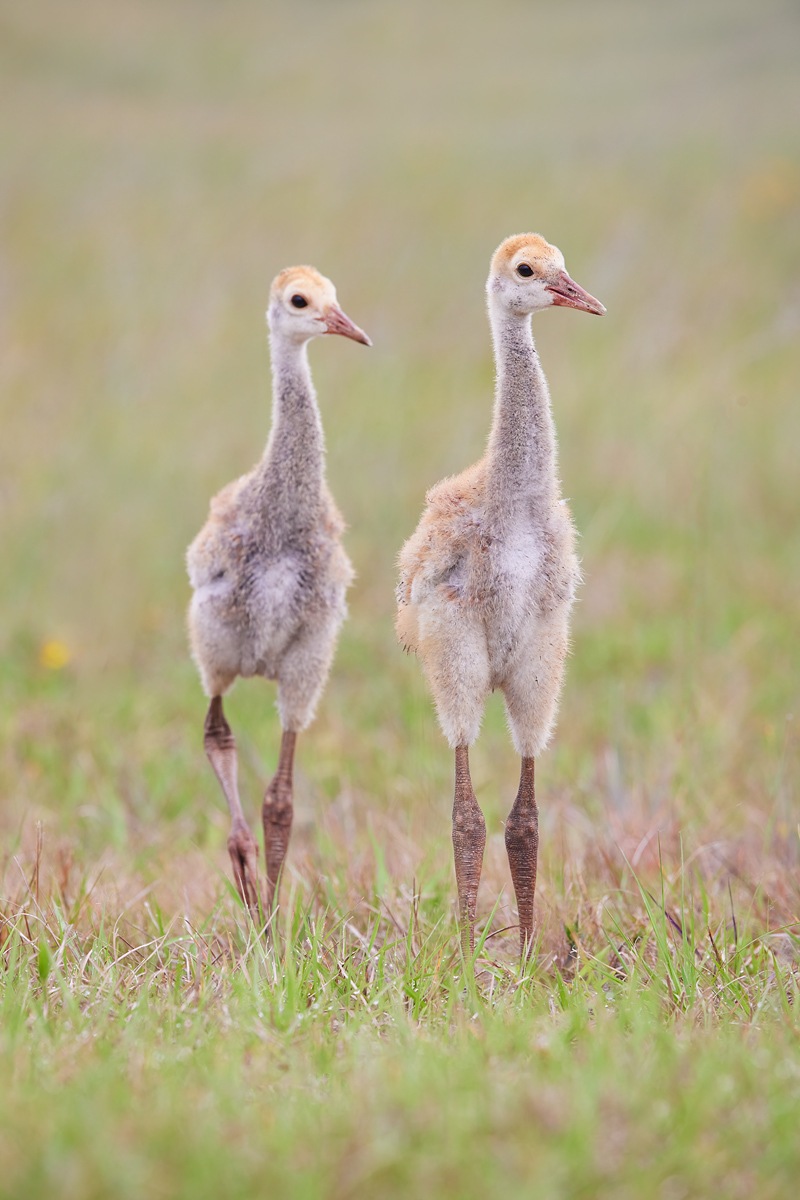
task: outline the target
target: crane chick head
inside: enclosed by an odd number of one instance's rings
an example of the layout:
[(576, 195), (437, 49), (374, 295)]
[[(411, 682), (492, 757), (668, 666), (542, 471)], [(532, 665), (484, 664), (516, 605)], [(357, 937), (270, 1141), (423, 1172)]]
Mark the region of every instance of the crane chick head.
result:
[(271, 288), (267, 319), (271, 334), (301, 344), (316, 336), (326, 334), (338, 334), (369, 346), (372, 341), (338, 306), (335, 288), (331, 281), (309, 266), (295, 266), (283, 270), (276, 276)]
[(487, 294), (490, 307), (496, 306), (522, 317), (551, 306), (564, 306), (602, 316), (606, 310), (602, 304), (571, 279), (566, 271), (563, 254), (538, 234), (528, 233), (511, 236), (503, 241), (494, 253), (487, 282)]

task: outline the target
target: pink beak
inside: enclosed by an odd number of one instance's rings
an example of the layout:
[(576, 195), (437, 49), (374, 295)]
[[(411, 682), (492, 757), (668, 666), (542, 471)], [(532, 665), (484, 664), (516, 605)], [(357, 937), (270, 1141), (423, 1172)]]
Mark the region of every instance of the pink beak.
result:
[(368, 336), (336, 305), (331, 305), (325, 316), (326, 328), (326, 334), (337, 334), (349, 338), (367, 346), (372, 344)]
[(566, 271), (560, 271), (554, 283), (547, 284), (547, 290), (553, 295), (553, 305), (569, 307), (597, 315), (603, 315), (606, 311), (605, 306), (572, 280)]

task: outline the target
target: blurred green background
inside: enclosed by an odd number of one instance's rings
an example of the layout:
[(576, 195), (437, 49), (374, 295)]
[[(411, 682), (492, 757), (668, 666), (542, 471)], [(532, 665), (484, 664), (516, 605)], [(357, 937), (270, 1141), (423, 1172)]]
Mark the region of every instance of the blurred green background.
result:
[[(796, 1193), (798, 1084), (798, 677), (800, 369), (800, 11), (795, 0), (583, 0), (389, 4), (380, 0), (0, 1), (0, 1196), (140, 1200), (142, 1196), (459, 1197), (782, 1200)], [(487, 933), (473, 992), (458, 962), (450, 840), (451, 762), (416, 663), (399, 652), (393, 633), (395, 554), (417, 521), (426, 487), (481, 455), (491, 415), (493, 371), (482, 290), (491, 253), (504, 235), (533, 228), (561, 247), (572, 276), (608, 306), (603, 320), (553, 310), (533, 323), (559, 427), (561, 475), (580, 531), (584, 575), (558, 732), (536, 770), (541, 819), (536, 952), (521, 979), (502, 829), (519, 768), (494, 696), (471, 765), (489, 833), (478, 916)], [(276, 271), (309, 260), (335, 281), (343, 308), (373, 336), (373, 349), (326, 338), (310, 350), (329, 447), (329, 473), (359, 577), (320, 717), (299, 743), (295, 825), (284, 886), (285, 954), (264, 950), (228, 884), (227, 813), (201, 747), (205, 701), (186, 647), (184, 549), (204, 520), (210, 495), (259, 457), (269, 430), (270, 374), (263, 313)], [(226, 707), (239, 741), (243, 799), (254, 824), (279, 743), (271, 685), (240, 683)]]
[[(259, 457), (269, 427), (269, 366), (263, 314), (272, 275), (294, 261), (310, 261), (335, 281), (343, 308), (373, 336), (371, 352), (338, 341), (313, 346), (312, 363), (327, 435), (331, 486), (351, 528), (346, 541), (358, 571), (350, 618), (319, 719), (301, 744), (294, 868), (352, 868), (358, 853), (387, 855), (388, 871), (410, 876), (422, 860), (436, 863), (449, 887), (450, 761), (416, 665), (397, 650), (392, 632), (395, 553), (417, 520), (426, 486), (480, 456), (489, 425), (493, 373), (482, 291), (491, 251), (505, 234), (534, 228), (561, 247), (573, 276), (608, 306), (603, 321), (553, 311), (533, 327), (553, 395), (564, 484), (580, 530), (585, 575), (559, 732), (541, 767), (543, 921), (566, 872), (592, 871), (592, 853), (607, 842), (633, 852), (662, 834), (668, 859), (723, 841), (728, 863), (746, 852), (754, 879), (797, 863), (793, 798), (798, 762), (800, 235), (800, 14), (790, 1), (497, 3), (146, 3), (0, 4), (2, 182), (0, 519), (2, 692), (0, 825), (8, 851), (25, 849), (39, 820), (63, 857), (116, 863), (116, 883), (172, 879), (200, 907), (221, 893), (226, 818), (201, 746), (204, 700), (186, 651), (184, 548), (205, 518), (209, 495)], [(279, 738), (271, 690), (255, 681), (235, 689), (229, 715), (240, 738), (247, 802), (254, 817)], [(489, 874), (504, 872), (499, 837), (517, 776), (499, 702), (492, 702), (476, 757), (476, 783), (490, 823)]]

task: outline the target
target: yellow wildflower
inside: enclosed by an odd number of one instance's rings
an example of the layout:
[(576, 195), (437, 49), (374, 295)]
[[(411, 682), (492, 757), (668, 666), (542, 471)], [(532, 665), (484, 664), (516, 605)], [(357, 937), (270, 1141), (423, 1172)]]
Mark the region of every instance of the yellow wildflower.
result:
[(57, 639), (48, 639), (41, 644), (39, 652), (39, 664), (48, 670), (59, 671), (66, 667), (71, 660), (71, 652), (65, 643)]

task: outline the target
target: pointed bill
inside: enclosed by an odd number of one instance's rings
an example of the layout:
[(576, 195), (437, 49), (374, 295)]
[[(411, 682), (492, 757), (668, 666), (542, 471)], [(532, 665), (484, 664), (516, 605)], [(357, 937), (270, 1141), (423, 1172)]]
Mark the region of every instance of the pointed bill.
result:
[(603, 315), (606, 311), (605, 306), (574, 281), (566, 271), (561, 271), (554, 282), (547, 285), (547, 289), (553, 296), (553, 305), (569, 307), (597, 315)]
[(372, 344), (368, 336), (336, 305), (331, 305), (325, 316), (327, 334), (337, 334), (349, 338), (367, 346)]

